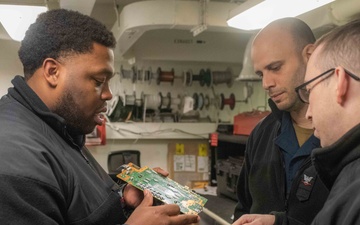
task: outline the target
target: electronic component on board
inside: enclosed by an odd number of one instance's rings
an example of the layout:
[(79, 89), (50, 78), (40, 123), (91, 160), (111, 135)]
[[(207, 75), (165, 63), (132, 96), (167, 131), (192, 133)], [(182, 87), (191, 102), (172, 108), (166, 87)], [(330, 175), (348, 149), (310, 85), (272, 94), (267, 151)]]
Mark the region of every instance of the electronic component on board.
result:
[(169, 204), (176, 204), (180, 207), (180, 211), (185, 214), (196, 214), (200, 213), (203, 209), (203, 207), (207, 201), (207, 199), (190, 190), (188, 187), (180, 185), (180, 184), (169, 178), (162, 176), (153, 170), (146, 167), (141, 168), (131, 163), (122, 166), (123, 168), (121, 173), (117, 175), (118, 178), (128, 183), (141, 190), (148, 189), (153, 195), (157, 199), (164, 203)]

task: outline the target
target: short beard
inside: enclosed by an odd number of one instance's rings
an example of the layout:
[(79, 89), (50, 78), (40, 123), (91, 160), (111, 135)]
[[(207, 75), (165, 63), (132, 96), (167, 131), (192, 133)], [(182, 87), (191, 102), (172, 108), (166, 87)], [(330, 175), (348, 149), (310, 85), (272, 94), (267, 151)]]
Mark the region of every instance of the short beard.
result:
[(87, 122), (82, 116), (83, 114), (79, 109), (78, 105), (75, 101), (72, 94), (67, 90), (65, 90), (63, 95), (58, 100), (56, 104), (56, 108), (52, 111), (62, 117), (64, 120), (65, 118), (65, 123), (67, 126), (68, 132), (72, 134), (73, 135), (82, 135), (87, 134), (93, 131), (94, 127), (91, 127), (88, 120)]
[[(302, 61), (299, 67), (296, 72), (296, 78), (297, 78), (296, 82), (294, 86), (296, 87), (304, 82), (303, 80), (305, 76), (306, 68), (306, 63)], [(295, 90), (292, 91), (294, 91), (293, 96), (295, 99), (293, 103), (294, 104), (289, 105), (288, 109), (285, 111), (289, 111), (289, 112), (293, 111), (297, 111), (301, 109), (304, 105), (295, 92)]]

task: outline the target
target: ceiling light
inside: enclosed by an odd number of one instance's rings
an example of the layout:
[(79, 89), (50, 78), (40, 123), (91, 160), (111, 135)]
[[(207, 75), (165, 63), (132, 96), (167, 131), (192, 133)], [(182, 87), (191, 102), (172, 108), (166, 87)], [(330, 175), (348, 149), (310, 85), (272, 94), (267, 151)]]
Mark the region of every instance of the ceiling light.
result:
[(250, 38), (247, 44), (245, 49), (243, 63), (243, 67), (239, 75), (235, 80), (238, 81), (261, 81), (261, 79), (259, 75), (255, 74), (253, 66), (251, 59), (251, 50), (252, 44), (256, 34), (253, 34)]
[(38, 15), (43, 12), (47, 11), (47, 7), (43, 6), (35, 6), (13, 5), (0, 5), (0, 21), (7, 32), (12, 39), (17, 41), (21, 41), (24, 37), (26, 31), (32, 23), (34, 23)]
[(270, 0), (248, 0), (230, 12), (230, 19), (226, 21), (229, 26), (245, 30), (253, 30), (260, 29), (264, 27), (269, 23), (274, 20), (286, 17), (295, 17), (304, 13), (312, 10), (327, 4), (336, 0), (333, 0)]

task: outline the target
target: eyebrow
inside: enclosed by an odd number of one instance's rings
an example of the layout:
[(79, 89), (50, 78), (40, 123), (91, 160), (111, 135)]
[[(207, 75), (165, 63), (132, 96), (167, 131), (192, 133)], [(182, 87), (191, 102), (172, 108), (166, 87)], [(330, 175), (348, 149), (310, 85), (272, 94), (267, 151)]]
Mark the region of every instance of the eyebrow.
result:
[(284, 64), (284, 60), (280, 60), (272, 62), (265, 66), (266, 69), (269, 70), (274, 66), (283, 65)]
[[(283, 65), (284, 64), (284, 60), (277, 60), (279, 61), (275, 61), (268, 64), (264, 66), (264, 69), (269, 70), (271, 70), (273, 66)], [(263, 72), (261, 70), (257, 70), (256, 69), (255, 74), (261, 75)]]
[(94, 73), (95, 76), (100, 75), (104, 75), (109, 79), (113, 78), (115, 76), (115, 72), (113, 72), (110, 70), (105, 68), (103, 69), (102, 69)]
[(112, 79), (115, 75), (116, 73), (115, 72), (111, 72), (109, 76), (109, 79)]

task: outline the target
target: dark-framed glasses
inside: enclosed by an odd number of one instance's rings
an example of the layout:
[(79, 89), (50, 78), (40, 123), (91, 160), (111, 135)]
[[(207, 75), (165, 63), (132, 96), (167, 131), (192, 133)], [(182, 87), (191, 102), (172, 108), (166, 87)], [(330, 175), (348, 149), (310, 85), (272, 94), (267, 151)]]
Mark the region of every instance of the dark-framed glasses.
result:
[[(332, 68), (324, 72), (310, 80), (306, 82), (295, 88), (295, 90), (297, 94), (301, 101), (305, 103), (309, 103), (309, 99), (310, 91), (312, 89), (306, 89), (306, 86), (313, 82), (314, 81), (325, 75), (335, 71), (335, 68)], [(360, 81), (360, 77), (359, 77), (345, 69), (343, 70), (352, 78), (357, 81)]]

